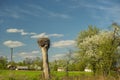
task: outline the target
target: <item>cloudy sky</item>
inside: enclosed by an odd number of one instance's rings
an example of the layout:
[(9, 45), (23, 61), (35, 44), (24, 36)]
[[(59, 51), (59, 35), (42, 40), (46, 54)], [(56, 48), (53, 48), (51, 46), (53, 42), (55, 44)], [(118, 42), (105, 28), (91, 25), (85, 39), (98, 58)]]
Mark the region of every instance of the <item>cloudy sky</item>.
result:
[(80, 31), (86, 29), (87, 29), (88, 25), (92, 25), (96, 26), (101, 29), (108, 29), (112, 22), (116, 22), (120, 25), (120, 0), (0, 0), (0, 56), (7, 56), (10, 61), (10, 48), (14, 48), (14, 55), (13, 57), (15, 61), (20, 61), (27, 57), (32, 58), (39, 56), (41, 57), (41, 51), (38, 46), (37, 41), (38, 38), (45, 37), (49, 37), (51, 41), (51, 47), (49, 51), (49, 59), (52, 60), (59, 58), (67, 53), (69, 49), (74, 49), (75, 43), (75, 39)]

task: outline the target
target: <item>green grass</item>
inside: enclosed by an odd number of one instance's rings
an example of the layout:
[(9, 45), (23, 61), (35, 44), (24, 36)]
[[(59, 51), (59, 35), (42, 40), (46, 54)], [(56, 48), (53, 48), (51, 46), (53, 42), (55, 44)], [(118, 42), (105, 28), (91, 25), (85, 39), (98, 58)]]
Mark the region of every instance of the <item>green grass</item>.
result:
[[(42, 71), (29, 71), (25, 70), (27, 71), (21, 70), (17, 70), (19, 71), (13, 70), (0, 70), (0, 80), (43, 80)], [(85, 72), (73, 71), (75, 72), (68, 72), (68, 75), (65, 73), (67, 72), (60, 72), (55, 71), (51, 72), (52, 79), (55, 80), (61, 80), (61, 78), (66, 76), (66, 75), (69, 76), (73, 77), (73, 76), (88, 75), (93, 75), (91, 73)]]
[(52, 72), (52, 74), (58, 77), (62, 77), (67, 75), (67, 76), (80, 76), (84, 75), (91, 76), (93, 74), (91, 72), (87, 72), (79, 71), (72, 71), (68, 72), (68, 75), (65, 73), (67, 72), (59, 72), (56, 71)]
[(20, 70), (22, 71), (8, 70), (1, 70), (0, 73), (0, 80), (38, 80), (39, 76), (40, 78), (41, 72), (39, 71), (24, 71)]
[[(120, 77), (118, 77), (118, 79), (116, 79), (116, 78), (111, 76), (108, 78), (104, 78), (104, 77), (99, 75), (97, 76), (92, 76), (94, 75), (90, 72), (86, 72), (74, 71), (67, 72), (69, 73), (67, 75), (66, 72), (62, 72), (52, 71), (51, 74), (51, 80), (116, 80), (120, 80)], [(26, 71), (22, 70), (17, 70), (19, 71), (13, 70), (0, 70), (0, 80), (45, 80), (43, 78), (42, 71), (30, 71), (24, 70)]]

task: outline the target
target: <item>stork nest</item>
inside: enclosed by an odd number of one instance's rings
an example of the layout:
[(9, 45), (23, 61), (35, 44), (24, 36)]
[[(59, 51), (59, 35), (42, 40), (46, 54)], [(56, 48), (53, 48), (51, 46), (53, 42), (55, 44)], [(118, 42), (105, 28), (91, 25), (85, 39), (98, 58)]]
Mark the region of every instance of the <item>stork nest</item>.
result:
[(37, 41), (40, 47), (44, 47), (48, 49), (50, 48), (50, 42), (49, 38), (39, 38), (41, 39), (37, 39), (39, 40)]

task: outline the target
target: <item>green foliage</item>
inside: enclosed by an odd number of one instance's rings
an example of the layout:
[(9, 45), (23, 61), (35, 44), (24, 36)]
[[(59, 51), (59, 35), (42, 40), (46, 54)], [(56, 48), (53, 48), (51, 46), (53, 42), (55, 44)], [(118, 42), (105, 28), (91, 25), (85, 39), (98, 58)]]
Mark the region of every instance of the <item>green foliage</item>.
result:
[(2, 56), (0, 56), (0, 69), (6, 69), (7, 63), (7, 58)]
[(99, 29), (94, 26), (90, 25), (89, 27), (88, 25), (88, 29), (80, 32), (76, 40), (77, 44), (77, 47), (80, 47), (80, 45), (79, 45), (82, 41), (83, 43), (83, 40), (87, 37), (91, 37), (99, 33)]
[(105, 76), (110, 75), (114, 68), (116, 67), (117, 61), (119, 58), (119, 54), (117, 53), (119, 44), (120, 42), (120, 37), (118, 36), (118, 32), (119, 30), (118, 29), (114, 29), (114, 31), (99, 31), (99, 29), (90, 27), (89, 26), (88, 30), (82, 31), (79, 35), (77, 39), (77, 46), (79, 50), (79, 55), (81, 63), (82, 62), (86, 62), (86, 65), (90, 64), (89, 65), (92, 70), (93, 70), (94, 74), (98, 73), (99, 71), (99, 73), (104, 75)]
[(86, 65), (85, 61), (81, 61), (75, 64), (75, 70), (78, 71), (84, 71), (84, 70), (86, 66)]
[[(80, 32), (76, 40), (78, 49), (80, 51), (77, 53), (81, 53), (77, 55), (80, 57), (77, 57), (81, 60), (79, 60), (81, 65), (80, 68), (80, 70), (86, 69), (84, 68), (88, 65), (86, 64), (90, 64), (87, 62), (91, 60), (87, 57), (85, 56), (89, 56), (85, 54), (86, 52), (89, 48), (89, 46), (88, 45), (84, 47), (84, 46), (81, 45), (81, 43), (84, 43), (85, 39), (88, 40), (85, 38), (90, 38), (95, 35), (99, 33), (99, 29), (94, 26), (88, 26), (88, 29)], [(94, 48), (94, 47), (95, 46), (91, 47)]]

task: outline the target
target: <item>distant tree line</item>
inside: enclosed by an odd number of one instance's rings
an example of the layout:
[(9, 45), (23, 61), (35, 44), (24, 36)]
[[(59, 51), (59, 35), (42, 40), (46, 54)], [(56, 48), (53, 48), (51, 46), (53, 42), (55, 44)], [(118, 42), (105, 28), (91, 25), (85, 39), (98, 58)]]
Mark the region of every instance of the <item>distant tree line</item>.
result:
[(42, 60), (38, 57), (37, 57), (33, 59), (29, 58), (25, 58), (23, 61), (19, 62), (14, 62), (16, 61), (9, 62), (7, 58), (7, 57), (0, 56), (0, 69), (8, 69), (8, 67), (6, 66), (11, 65), (16, 67), (17, 66), (28, 66), (29, 69), (35, 69), (35, 66), (38, 66), (42, 68)]
[(7, 68), (7, 64), (8, 62), (6, 57), (0, 56), (0, 69), (6, 69)]

